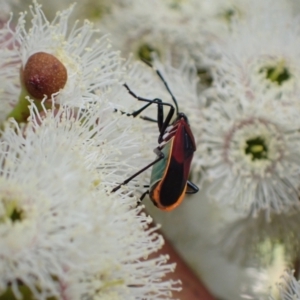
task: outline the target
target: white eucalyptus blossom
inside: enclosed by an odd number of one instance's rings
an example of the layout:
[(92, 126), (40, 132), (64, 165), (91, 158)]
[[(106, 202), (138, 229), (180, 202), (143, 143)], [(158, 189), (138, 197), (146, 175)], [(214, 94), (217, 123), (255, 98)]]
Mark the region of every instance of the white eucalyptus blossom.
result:
[(221, 89), (225, 90), (229, 97), (235, 97), (239, 92), (242, 87), (246, 95), (251, 98), (261, 95), (270, 94), (276, 99), (288, 99), (292, 96), (297, 96), (299, 92), (299, 79), (300, 75), (299, 56), (300, 54), (298, 45), (300, 24), (299, 20), (286, 13), (271, 10), (262, 15), (259, 14), (247, 22), (238, 21), (233, 24), (231, 33), (224, 39), (208, 45), (207, 50), (207, 56), (202, 56), (203, 63), (209, 66), (210, 71), (214, 84), (216, 93)]
[[(95, 210), (91, 217), (95, 223), (93, 237), (100, 240), (93, 247), (98, 251), (98, 255), (89, 257), (90, 266), (83, 272), (74, 272), (65, 283), (66, 286), (65, 293), (69, 299), (78, 299), (78, 293), (89, 299), (133, 299), (169, 299), (172, 295), (172, 290), (180, 290), (179, 281), (163, 280), (163, 276), (167, 273), (174, 271), (175, 264), (165, 264), (169, 258), (168, 255), (162, 255), (154, 254), (157, 250), (161, 248), (164, 242), (161, 236), (154, 231), (158, 228), (152, 228), (148, 225), (153, 221), (142, 212), (142, 207), (128, 210), (128, 205), (132, 204), (132, 199), (127, 195), (97, 198), (94, 199), (93, 206)], [(86, 242), (91, 242), (87, 238)], [(151, 258), (147, 257), (151, 254)]]
[(194, 0), (181, 3), (177, 1), (160, 1), (156, 0), (148, 2), (149, 1), (132, 1), (131, 4), (124, 7), (120, 6), (116, 6), (112, 9), (111, 13), (103, 18), (99, 24), (100, 28), (104, 27), (107, 32), (111, 33), (112, 42), (114, 46), (122, 51), (123, 55), (127, 56), (131, 52), (135, 58), (141, 59), (151, 60), (151, 53), (155, 51), (163, 60), (166, 56), (166, 50), (171, 49), (175, 60), (177, 53), (179, 55), (195, 41), (194, 37), (197, 30), (199, 30), (199, 23), (197, 18), (193, 17), (199, 6), (199, 2)]
[(299, 144), (299, 124), (292, 116), (298, 105), (287, 107), (271, 99), (265, 99), (261, 97), (250, 100), (241, 93), (236, 96), (240, 99), (227, 99), (214, 102), (208, 107), (202, 110), (203, 116), (195, 134), (197, 138), (199, 159), (196, 164), (207, 171), (207, 179), (212, 183), (209, 192), (209, 196), (216, 200), (223, 206), (231, 205), (245, 216), (250, 212), (255, 216), (262, 209), (266, 211), (266, 217), (272, 212), (279, 214), (299, 206), (299, 191), (300, 162), (298, 152)]
[(59, 281), (66, 278), (65, 270), (72, 268), (81, 270), (86, 263), (83, 249), (75, 245), (92, 230), (89, 215), (94, 210), (87, 207), (91, 195), (89, 174), (85, 168), (84, 164), (79, 161), (77, 153), (68, 150), (52, 142), (55, 132), (48, 131), (48, 135), (41, 138), (38, 133), (27, 139), (22, 138), (21, 131), (18, 136), (14, 131), (6, 131), (1, 143), (1, 221), (0, 228), (1, 236), (0, 289), (2, 294), (6, 289), (9, 283), (16, 297), (20, 297), (19, 282), (27, 286), (37, 299), (46, 299), (47, 297), (59, 295)]
[(254, 0), (250, 2), (242, 0), (221, 0), (207, 1), (199, 1), (201, 4), (201, 11), (200, 13), (203, 19), (203, 25), (210, 38), (208, 41), (214, 39), (223, 39), (229, 35), (232, 29), (232, 26), (235, 21), (247, 23), (253, 19), (258, 17), (261, 15), (267, 15), (275, 11), (292, 15), (292, 1), (288, 0), (287, 1), (277, 0), (273, 1), (269, 0), (260, 1), (258, 0)]
[[(131, 134), (129, 128), (130, 118), (120, 117), (112, 111), (116, 118), (105, 118), (109, 113), (108, 109), (95, 106), (83, 111), (62, 107), (58, 110), (38, 112), (36, 107), (32, 104), (30, 121), (22, 131), (16, 125), (6, 129), (2, 135), (1, 159), (2, 169), (1, 177), (3, 194), (1, 205), (2, 216), (0, 226), (2, 234), (0, 287), (2, 292), (7, 288), (7, 283), (11, 284), (15, 296), (20, 295), (19, 282), (23, 284), (40, 300), (51, 296), (76, 299), (89, 298), (98, 299), (164, 299), (171, 296), (171, 290), (178, 290), (176, 281), (160, 281), (164, 275), (174, 269), (174, 265), (165, 265), (167, 258), (163, 256), (147, 259), (150, 254), (160, 249), (163, 244), (163, 238), (155, 232), (156, 228), (148, 228), (152, 220), (141, 212), (142, 207), (136, 207), (136, 198), (132, 196), (132, 191), (124, 191), (108, 195), (104, 188), (117, 184), (118, 177), (128, 166), (114, 154), (128, 151), (128, 144), (137, 147), (129, 138)], [(125, 119), (128, 125), (121, 124)], [(131, 160), (135, 157), (134, 151)]]
[[(81, 159), (86, 164), (86, 168), (91, 172), (90, 179), (91, 183), (99, 183), (103, 186), (113, 187), (117, 182), (121, 183), (128, 177), (140, 169), (142, 164), (148, 164), (142, 149), (144, 148), (145, 138), (141, 131), (140, 126), (142, 120), (135, 120), (119, 113), (115, 112), (115, 108), (106, 100), (100, 101), (94, 96), (94, 104), (83, 110), (78, 110), (75, 108), (64, 107), (62, 111), (56, 109), (51, 111), (44, 108), (40, 112), (34, 104), (30, 108), (31, 116), (29, 120), (33, 127), (31, 134), (35, 135), (35, 130), (54, 130), (57, 140), (64, 144), (67, 142), (69, 146), (76, 149), (79, 148), (84, 155)], [(139, 176), (128, 185), (134, 187), (138, 182), (146, 184), (142, 181), (143, 176)], [(26, 130), (26, 137), (30, 133)], [(40, 128), (41, 122), (45, 125)]]
[[(74, 6), (58, 13), (51, 23), (46, 18), (42, 9), (34, 0), (33, 6), (29, 8), (32, 16), (31, 27), (28, 31), (25, 27), (25, 13), (21, 14), (16, 29), (15, 37), (16, 43), (15, 51), (19, 54), (21, 62), (21, 68), (25, 74), (28, 66), (29, 57), (30, 58), (37, 54), (43, 53), (58, 60), (53, 67), (54, 73), (57, 64), (61, 64), (65, 71), (66, 75), (65, 81), (54, 95), (57, 103), (73, 103), (73, 105), (83, 105), (91, 101), (91, 97), (95, 90), (100, 90), (103, 92), (111, 85), (119, 82), (122, 73), (121, 68), (121, 62), (118, 52), (110, 50), (110, 44), (106, 36), (96, 39), (99, 35), (97, 30), (93, 28), (93, 24), (86, 20), (80, 28), (77, 21), (71, 28), (69, 18)], [(41, 78), (32, 75), (28, 80), (30, 85), (37, 90), (41, 90), (40, 84), (45, 80), (42, 73)], [(35, 63), (39, 69), (43, 66), (42, 62)], [(74, 104), (74, 98), (79, 99), (79, 103)], [(51, 74), (53, 78), (55, 74)], [(26, 79), (23, 78), (26, 84)]]

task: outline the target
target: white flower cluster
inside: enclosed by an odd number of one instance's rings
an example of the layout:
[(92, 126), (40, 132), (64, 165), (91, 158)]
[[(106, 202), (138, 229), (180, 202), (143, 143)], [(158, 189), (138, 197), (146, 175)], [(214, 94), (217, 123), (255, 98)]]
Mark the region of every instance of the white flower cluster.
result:
[[(155, 253), (164, 245), (163, 237), (156, 232), (158, 226), (151, 225), (152, 219), (143, 212), (143, 206), (138, 206), (134, 193), (138, 186), (145, 183), (140, 177), (113, 193), (112, 189), (146, 164), (150, 150), (141, 125), (144, 121), (123, 116), (118, 110), (125, 110), (127, 101), (137, 102), (121, 84), (129, 75), (135, 82), (140, 74), (134, 72), (139, 65), (128, 66), (120, 57), (118, 51), (112, 50), (106, 36), (100, 36), (88, 20), (81, 26), (77, 23), (70, 27), (70, 16), (74, 7), (58, 12), (52, 23), (48, 21), (40, 5), (35, 2), (30, 8), (31, 18), (31, 27), (27, 29), (26, 14), (22, 13), (16, 25), (11, 20), (0, 29), (1, 126), (0, 149), (0, 297), (47, 299), (53, 297), (57, 299), (171, 299), (173, 291), (180, 291), (180, 282), (163, 278), (168, 273), (174, 271), (175, 264), (167, 264), (168, 256)], [(152, 75), (149, 67), (149, 82)]]

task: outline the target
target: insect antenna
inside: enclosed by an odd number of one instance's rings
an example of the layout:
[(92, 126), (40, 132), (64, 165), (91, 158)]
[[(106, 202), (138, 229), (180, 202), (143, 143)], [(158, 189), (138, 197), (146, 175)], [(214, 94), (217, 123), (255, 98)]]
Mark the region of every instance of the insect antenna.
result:
[(175, 105), (176, 111), (177, 116), (179, 112), (178, 104), (177, 101), (175, 97), (171, 91), (167, 83), (162, 75), (160, 71), (155, 68), (154, 67), (150, 62), (143, 59), (143, 62), (149, 66), (153, 69), (154, 69), (157, 74), (165, 86), (171, 97)]

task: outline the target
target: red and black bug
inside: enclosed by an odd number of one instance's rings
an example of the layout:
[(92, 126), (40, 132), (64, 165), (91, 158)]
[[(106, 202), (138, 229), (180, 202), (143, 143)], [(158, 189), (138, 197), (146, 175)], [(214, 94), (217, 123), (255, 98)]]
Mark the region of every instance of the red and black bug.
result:
[[(152, 166), (153, 166), (151, 176), (149, 188), (140, 198), (141, 202), (147, 193), (153, 203), (160, 209), (168, 211), (172, 210), (178, 206), (182, 201), (185, 194), (192, 194), (198, 192), (198, 187), (188, 180), (193, 155), (196, 149), (194, 137), (189, 124), (187, 116), (183, 113), (179, 111), (177, 101), (160, 72), (157, 69), (156, 72), (162, 81), (173, 100), (175, 107), (172, 104), (164, 102), (158, 98), (152, 100), (137, 96), (125, 83), (124, 86), (133, 97), (140, 101), (148, 102), (147, 104), (138, 110), (132, 113), (126, 115), (136, 117), (148, 107), (153, 104), (157, 105), (157, 121), (141, 115), (143, 119), (154, 122), (157, 122), (159, 130), (158, 145), (154, 150), (157, 156), (155, 160), (114, 188), (112, 192), (117, 191), (121, 186), (126, 184), (134, 178)], [(169, 111), (164, 121), (164, 106), (169, 107)], [(171, 121), (176, 111), (176, 117), (172, 123)]]

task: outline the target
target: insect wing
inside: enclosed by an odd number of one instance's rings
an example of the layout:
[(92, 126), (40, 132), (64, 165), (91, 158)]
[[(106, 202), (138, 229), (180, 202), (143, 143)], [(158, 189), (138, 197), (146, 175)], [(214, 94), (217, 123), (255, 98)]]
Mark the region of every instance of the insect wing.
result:
[(172, 158), (178, 163), (182, 164), (183, 166), (184, 181), (186, 182), (188, 179), (191, 163), (193, 156), (194, 153), (196, 149), (196, 146), (193, 134), (189, 126), (184, 120), (181, 120), (177, 122), (179, 122), (177, 131), (174, 137), (174, 145), (172, 151)]

